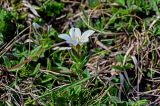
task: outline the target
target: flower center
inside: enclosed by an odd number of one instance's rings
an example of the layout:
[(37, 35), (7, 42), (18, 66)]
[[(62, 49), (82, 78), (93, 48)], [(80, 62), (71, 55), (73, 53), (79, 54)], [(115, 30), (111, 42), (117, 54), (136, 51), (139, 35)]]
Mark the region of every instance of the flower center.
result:
[(80, 37), (78, 36), (74, 36), (73, 40), (75, 40), (80, 41)]

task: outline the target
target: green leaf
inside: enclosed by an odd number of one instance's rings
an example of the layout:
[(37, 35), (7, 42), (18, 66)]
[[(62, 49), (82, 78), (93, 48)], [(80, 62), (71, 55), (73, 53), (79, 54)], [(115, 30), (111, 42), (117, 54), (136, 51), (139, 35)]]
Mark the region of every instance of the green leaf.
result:
[(125, 0), (116, 0), (116, 2), (122, 5), (125, 5)]
[[(117, 54), (115, 58), (117, 62), (119, 62), (123, 63), (124, 57), (124, 55), (122, 54), (118, 54), (118, 56)], [(126, 62), (130, 62), (131, 60), (131, 58), (127, 56), (126, 58)]]
[(35, 76), (39, 71), (41, 64), (39, 62), (36, 66), (32, 75)]
[(88, 0), (89, 4), (89, 7), (92, 9), (96, 7), (98, 5), (100, 5), (100, 1), (98, 0)]
[(73, 48), (70, 52), (70, 55), (73, 61), (77, 63), (78, 62), (80, 61), (77, 51), (76, 52)]
[(52, 69), (51, 62), (51, 61), (48, 57), (47, 60), (47, 69), (50, 70)]
[(11, 66), (11, 64), (9, 59), (7, 58), (9, 57), (3, 56), (3, 59), (6, 67), (7, 66), (9, 69)]
[(46, 75), (44, 80), (41, 82), (44, 83), (48, 82), (54, 79), (57, 79), (57, 77), (51, 74), (47, 74), (49, 75)]
[(89, 77), (91, 77), (89, 70), (85, 69), (83, 72), (83, 76), (84, 78)]
[[(79, 85), (85, 82), (91, 78), (92, 77), (88, 77), (83, 79), (82, 79), (68, 85), (67, 85), (55, 90), (56, 91), (53, 91), (53, 96), (57, 97), (56, 96), (57, 92), (58, 93), (66, 90), (74, 87), (77, 85)], [(50, 91), (49, 93), (45, 93), (45, 94), (39, 97), (40, 98), (38, 99), (43, 98), (51, 94), (52, 94)]]

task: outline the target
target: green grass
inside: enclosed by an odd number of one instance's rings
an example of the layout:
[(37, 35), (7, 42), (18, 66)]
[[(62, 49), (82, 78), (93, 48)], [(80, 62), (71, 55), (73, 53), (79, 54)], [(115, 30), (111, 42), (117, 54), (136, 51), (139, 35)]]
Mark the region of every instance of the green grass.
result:
[[(100, 0), (68, 1), (63, 0), (60, 2), (57, 0), (35, 0), (38, 2), (29, 2), (26, 5), (24, 2), (15, 0), (7, 2), (2, 2), (0, 10), (0, 106), (18, 106), (22, 105), (27, 106), (95, 106), (144, 106), (148, 105), (159, 106), (159, 76), (160, 63), (159, 43), (160, 37), (159, 20), (160, 0)], [(60, 34), (64, 33), (68, 34), (71, 27), (78, 27), (83, 32), (89, 29), (96, 32), (89, 38), (89, 42), (82, 45), (75, 46), (68, 50), (69, 49), (61, 50), (65, 47), (71, 47), (57, 36)], [(36, 23), (37, 27), (33, 26), (33, 23)], [(10, 7), (6, 7), (5, 3), (9, 6)]]

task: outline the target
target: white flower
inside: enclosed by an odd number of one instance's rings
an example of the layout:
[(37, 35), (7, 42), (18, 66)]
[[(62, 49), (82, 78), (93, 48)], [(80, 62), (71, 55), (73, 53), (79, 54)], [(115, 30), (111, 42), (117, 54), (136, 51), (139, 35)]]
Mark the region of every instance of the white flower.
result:
[(65, 40), (66, 40), (67, 43), (75, 46), (79, 44), (80, 45), (89, 41), (89, 36), (90, 36), (96, 31), (90, 30), (85, 31), (81, 36), (81, 32), (79, 28), (71, 28), (69, 32), (69, 36), (68, 34), (60, 34), (59, 37)]

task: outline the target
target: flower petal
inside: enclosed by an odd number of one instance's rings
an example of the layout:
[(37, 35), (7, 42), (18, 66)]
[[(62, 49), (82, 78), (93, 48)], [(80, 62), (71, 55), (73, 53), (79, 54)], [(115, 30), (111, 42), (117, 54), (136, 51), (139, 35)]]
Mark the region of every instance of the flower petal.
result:
[(74, 32), (75, 28), (72, 27), (69, 32), (70, 36), (73, 37), (74, 35), (75, 30)]
[(71, 28), (69, 33), (71, 37), (71, 38), (76, 39), (80, 38), (81, 34), (81, 32), (79, 28)]
[(65, 34), (60, 34), (58, 37), (67, 41), (70, 41), (71, 39), (71, 37), (69, 35)]
[(87, 37), (91, 36), (95, 31), (91, 30), (89, 30), (85, 31), (82, 35), (83, 38), (84, 36)]
[(80, 44), (82, 44), (89, 41), (89, 38), (87, 37), (82, 37), (80, 40)]
[(79, 43), (78, 42), (77, 40), (72, 40), (72, 39), (66, 42), (69, 44), (71, 44), (75, 46)]
[(84, 32), (81, 37), (80, 42), (88, 42), (90, 40), (88, 39), (89, 37), (90, 36), (96, 31), (90, 30), (88, 30)]
[(80, 37), (81, 36), (81, 32), (79, 28), (75, 28), (75, 36)]

